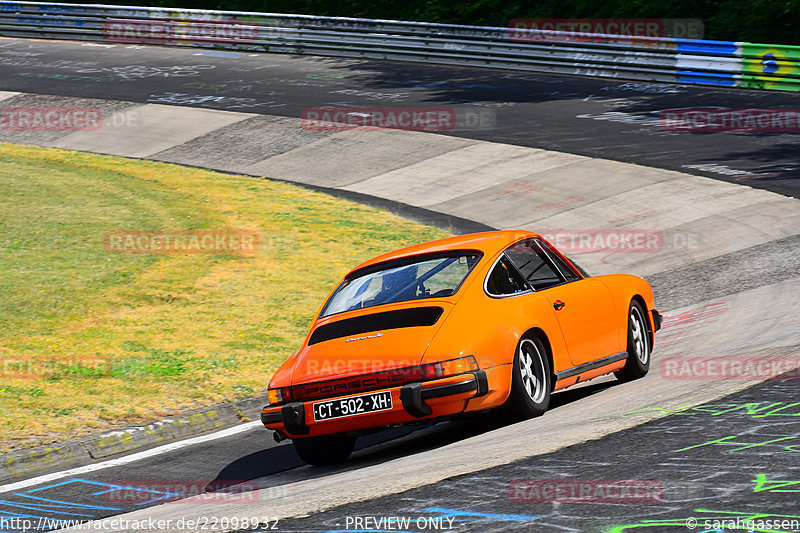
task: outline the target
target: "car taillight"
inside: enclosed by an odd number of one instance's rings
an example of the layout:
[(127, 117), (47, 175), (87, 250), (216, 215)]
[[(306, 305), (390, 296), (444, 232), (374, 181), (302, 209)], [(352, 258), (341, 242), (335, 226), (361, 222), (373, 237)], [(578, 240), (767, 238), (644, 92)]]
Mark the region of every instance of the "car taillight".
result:
[(473, 356), (470, 356), (446, 361), (422, 365), (422, 374), (425, 379), (432, 379), (461, 374), (480, 369), (479, 368), (476, 361)]
[(267, 394), (269, 402), (272, 405), (283, 403), (287, 402), (291, 400), (291, 389), (287, 387), (288, 388), (282, 388), (268, 389)]

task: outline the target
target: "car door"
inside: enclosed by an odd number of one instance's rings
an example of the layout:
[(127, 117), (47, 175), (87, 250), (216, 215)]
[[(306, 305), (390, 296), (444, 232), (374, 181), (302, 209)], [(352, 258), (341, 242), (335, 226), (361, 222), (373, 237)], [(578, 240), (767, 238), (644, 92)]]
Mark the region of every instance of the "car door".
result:
[(618, 326), (616, 322), (611, 294), (605, 284), (591, 277), (583, 278), (551, 250), (547, 244), (537, 238), (529, 238), (514, 245), (505, 252), (532, 288), (546, 297), (552, 306), (562, 332), (572, 364), (578, 366), (620, 352)]

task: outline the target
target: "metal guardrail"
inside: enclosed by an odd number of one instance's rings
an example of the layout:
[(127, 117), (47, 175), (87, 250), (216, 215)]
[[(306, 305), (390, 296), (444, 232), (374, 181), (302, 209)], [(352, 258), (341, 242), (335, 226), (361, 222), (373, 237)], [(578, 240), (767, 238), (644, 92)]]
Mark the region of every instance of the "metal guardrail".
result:
[(800, 91), (800, 47), (794, 46), (654, 37), (634, 37), (549, 31), (334, 17), (103, 5), (0, 1), (0, 36), (13, 37), (80, 40), (110, 43), (171, 45), (355, 58), (385, 59), (452, 65), (485, 67), (650, 81)]

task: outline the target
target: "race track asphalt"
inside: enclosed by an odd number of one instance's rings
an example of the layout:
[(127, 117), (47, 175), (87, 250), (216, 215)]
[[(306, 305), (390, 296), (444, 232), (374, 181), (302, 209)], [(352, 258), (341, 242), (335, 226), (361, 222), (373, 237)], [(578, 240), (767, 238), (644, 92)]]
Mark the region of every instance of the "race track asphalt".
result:
[[(703, 520), (800, 515), (800, 431), (795, 379), (776, 379), (760, 383), (668, 382), (654, 370), (644, 381), (621, 385), (608, 378), (555, 395), (553, 409), (540, 419), (512, 425), (490, 416), (469, 417), (429, 426), (414, 426), (363, 438), (351, 461), (339, 467), (314, 468), (303, 465), (288, 443), (276, 444), (262, 428), (85, 474), (69, 475), (0, 492), (0, 531), (18, 532), (9, 518), (92, 519), (136, 511), (131, 517), (202, 516), (206, 508), (211, 519), (251, 516), (250, 510), (281, 531), (397, 530), (384, 519), (391, 516), (414, 519), (406, 531), (430, 531), (436, 524), (461, 531), (687, 531), (686, 518), (697, 517), (699, 530), (746, 531), (736, 527), (706, 527)], [(0, 43), (0, 91), (192, 107), (296, 118), (308, 107), (452, 107), (459, 118), (457, 129), (440, 132), (446, 136), (558, 151), (676, 171), (797, 197), (800, 171), (799, 133), (677, 133), (661, 129), (660, 111), (687, 107), (799, 108), (800, 96), (787, 93), (748, 91), (372, 61), (339, 60), (154, 47), (102, 46), (74, 43), (2, 39)], [(673, 317), (654, 356), (665, 359), (678, 354), (773, 356), (796, 355), (800, 341), (795, 314), (800, 274), (797, 230), (743, 249), (720, 249), (711, 257), (649, 274), (660, 306)], [(662, 499), (650, 501), (530, 501), (531, 487), (543, 487), (557, 478), (602, 485), (595, 480), (653, 481), (664, 490)], [(258, 490), (238, 508), (227, 490), (199, 504), (162, 503), (131, 488), (175, 486), (194, 493), (211, 484), (233, 482)], [(765, 231), (760, 214), (751, 224), (758, 231)], [(718, 215), (715, 228), (724, 227), (725, 214)]]

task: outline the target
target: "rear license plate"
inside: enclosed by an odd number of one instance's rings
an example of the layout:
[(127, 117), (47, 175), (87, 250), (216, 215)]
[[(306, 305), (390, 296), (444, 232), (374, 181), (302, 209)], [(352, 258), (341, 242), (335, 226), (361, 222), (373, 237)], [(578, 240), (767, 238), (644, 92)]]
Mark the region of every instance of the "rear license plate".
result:
[(389, 391), (374, 393), (341, 399), (315, 403), (313, 404), (314, 416), (315, 421), (321, 421), (351, 416), (366, 413), (388, 410), (392, 409), (392, 398)]

